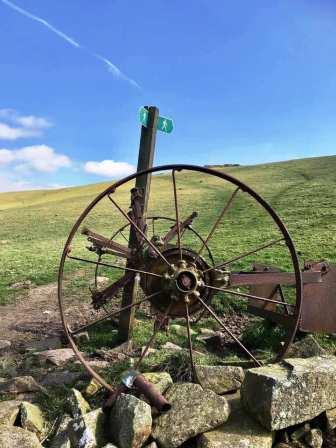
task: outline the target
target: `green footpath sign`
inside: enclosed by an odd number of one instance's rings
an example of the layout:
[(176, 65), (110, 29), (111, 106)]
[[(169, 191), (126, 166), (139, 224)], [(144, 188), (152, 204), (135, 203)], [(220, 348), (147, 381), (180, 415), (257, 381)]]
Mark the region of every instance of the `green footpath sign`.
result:
[[(157, 129), (160, 131), (167, 133), (171, 133), (174, 127), (173, 122), (171, 119), (159, 116), (157, 122)], [(148, 123), (148, 111), (144, 107), (140, 107), (139, 114), (140, 122), (143, 126), (147, 127)]]

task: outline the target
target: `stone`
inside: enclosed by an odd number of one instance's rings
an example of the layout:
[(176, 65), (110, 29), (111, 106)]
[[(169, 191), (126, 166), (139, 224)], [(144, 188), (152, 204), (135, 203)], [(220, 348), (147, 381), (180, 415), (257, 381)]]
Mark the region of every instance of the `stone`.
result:
[(149, 444), (144, 447), (146, 448), (158, 448), (158, 444), (157, 446), (156, 442), (152, 441), (154, 442), (152, 442)]
[(336, 408), (334, 408), (326, 411), (326, 418), (329, 429), (334, 430), (336, 427)]
[(10, 341), (6, 340), (1, 340), (0, 338), (0, 352), (3, 352), (9, 349), (11, 346), (12, 345)]
[(292, 441), (297, 441), (303, 438), (306, 434), (306, 433), (310, 431), (310, 427), (309, 423), (307, 423), (301, 426), (292, 433), (290, 437), (291, 437)]
[(28, 289), (32, 287), (33, 285), (32, 281), (28, 280), (24, 280), (24, 281), (17, 282), (10, 285), (9, 288), (10, 289), (18, 290), (21, 289)]
[(44, 389), (37, 383), (33, 377), (29, 376), (22, 376), (20, 377), (16, 377), (6, 381), (0, 383), (0, 393), (19, 394), (29, 392), (38, 392)]
[(39, 352), (49, 350), (60, 349), (62, 346), (62, 342), (60, 337), (54, 336), (56, 337), (52, 337), (41, 340), (36, 341), (32, 341), (26, 344), (25, 349), (28, 351), (37, 351)]
[(106, 350), (108, 349), (100, 349), (95, 352), (104, 359), (108, 361), (114, 361), (116, 358), (116, 354), (128, 354), (132, 349), (133, 345), (131, 340), (129, 340), (113, 348)]
[(173, 384), (173, 381), (170, 374), (167, 372), (147, 372), (149, 373), (145, 373), (141, 374), (145, 377), (145, 379), (155, 385), (156, 389), (162, 394)]
[(110, 282), (111, 282), (109, 278), (104, 276), (97, 276), (96, 281), (95, 283), (95, 280), (93, 280), (90, 282), (91, 286), (95, 287), (98, 289), (103, 289), (107, 287)]
[(90, 341), (89, 333), (86, 330), (85, 332), (81, 332), (73, 335), (74, 340), (79, 344), (81, 344), (86, 343)]
[(21, 419), (21, 426), (25, 429), (36, 434), (38, 436), (42, 435), (46, 427), (46, 423), (41, 410), (37, 405), (26, 402), (22, 402), (20, 407)]
[(67, 429), (69, 424), (72, 420), (72, 419), (69, 415), (65, 414), (62, 418), (58, 427), (55, 435), (52, 440), (50, 444), (50, 448), (71, 448), (71, 442), (68, 433)]
[[(171, 332), (183, 337), (188, 337), (187, 327), (177, 324), (171, 324), (169, 327), (169, 328)], [(197, 334), (195, 330), (191, 329), (190, 330), (191, 335), (195, 335)]]
[(321, 448), (323, 444), (323, 437), (322, 432), (320, 429), (316, 428), (315, 429), (311, 429), (306, 435), (305, 437), (305, 441), (308, 445), (309, 447), (314, 448)]
[(204, 336), (212, 336), (216, 335), (216, 331), (208, 328), (201, 328), (199, 331), (200, 334)]
[(176, 344), (172, 343), (168, 341), (168, 342), (165, 343), (162, 347), (162, 349), (169, 350), (180, 351), (184, 349)]
[(141, 356), (147, 357), (148, 356), (152, 354), (157, 352), (157, 350), (151, 347), (144, 346), (142, 347), (141, 348)]
[(256, 421), (246, 414), (242, 408), (239, 394), (233, 394), (227, 397), (231, 410), (230, 415), (226, 423), (215, 429), (204, 433), (199, 438), (197, 444), (197, 448), (271, 448), (273, 443), (274, 434), (264, 428)]
[(286, 354), (286, 358), (307, 358), (317, 356), (321, 356), (326, 354), (326, 352), (318, 343), (315, 338), (311, 335), (307, 335), (307, 336), (291, 345), (289, 349)]
[(3, 425), (14, 425), (15, 422), (19, 413), (20, 409), (21, 402), (17, 400), (10, 400), (6, 401), (0, 401), (0, 426)]
[(72, 420), (68, 425), (68, 432), (70, 440), (73, 446), (77, 448), (95, 448), (106, 445), (108, 441), (105, 430), (106, 419), (104, 412), (100, 409), (92, 411), (77, 419)]
[[(100, 359), (87, 359), (86, 361), (89, 366), (94, 369), (99, 370), (105, 369), (109, 367), (110, 366), (110, 362)], [(82, 364), (79, 360), (74, 362), (75, 365), (82, 366)]]
[(0, 448), (43, 448), (37, 437), (34, 433), (27, 431), (19, 427), (13, 426), (10, 427), (6, 426), (0, 426)]
[(69, 407), (72, 415), (75, 419), (80, 417), (86, 414), (91, 411), (90, 405), (88, 403), (77, 389), (73, 388), (72, 388), (69, 395), (68, 400)]
[(49, 350), (36, 353), (35, 354), (41, 363), (49, 362), (50, 363), (57, 366), (62, 366), (64, 365), (75, 358), (75, 354), (73, 350), (70, 348), (60, 348), (62, 349)]
[(76, 372), (70, 372), (72, 371), (64, 370), (66, 371), (51, 372), (44, 376), (40, 382), (42, 386), (47, 387), (61, 385), (71, 385), (73, 384), (82, 378), (83, 378), (83, 374)]
[(281, 363), (250, 369), (245, 373), (245, 378), (241, 389), (244, 406), (264, 427), (270, 430), (278, 430), (310, 420), (326, 410), (336, 407), (336, 357), (330, 356), (320, 357), (287, 359)]
[(201, 387), (209, 389), (219, 394), (221, 394), (229, 392), (234, 391), (240, 388), (242, 383), (244, 379), (244, 372), (243, 368), (239, 367), (231, 366), (213, 366), (198, 365), (196, 368), (196, 372), (199, 383), (203, 386)]
[(85, 395), (86, 395), (90, 397), (94, 395), (100, 390), (101, 390), (103, 386), (96, 380), (93, 378), (92, 378), (87, 386), (86, 385), (85, 391)]
[(119, 448), (140, 448), (146, 441), (151, 434), (152, 424), (151, 407), (143, 401), (129, 394), (120, 394), (111, 410), (109, 421), (109, 429), (112, 440), (116, 443)]
[(154, 423), (154, 427), (152, 435), (161, 448), (175, 448), (179, 446), (187, 440), (200, 434), (215, 428), (227, 421), (230, 412), (228, 401), (223, 397), (219, 396), (212, 391), (207, 389), (203, 389), (199, 384), (185, 383), (176, 383), (171, 386), (166, 393), (165, 397), (172, 406), (170, 410), (165, 413), (158, 416)]
[(119, 448), (117, 446), (111, 443), (109, 443), (102, 448)]

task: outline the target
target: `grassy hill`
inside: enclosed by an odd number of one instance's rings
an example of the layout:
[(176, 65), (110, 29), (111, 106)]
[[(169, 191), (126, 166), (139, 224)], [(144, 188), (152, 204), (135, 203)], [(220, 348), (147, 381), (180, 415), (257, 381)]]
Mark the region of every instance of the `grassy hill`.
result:
[[(14, 293), (9, 287), (13, 283), (29, 279), (36, 284), (41, 284), (56, 280), (59, 261), (64, 242), (76, 218), (88, 203), (109, 184), (107, 183), (91, 185), (57, 190), (51, 190), (5, 193), (0, 194), (0, 255), (1, 265), (0, 288), (0, 303), (4, 303), (11, 298)], [(331, 156), (260, 165), (217, 168), (234, 176), (253, 188), (273, 206), (287, 226), (303, 259), (326, 259), (336, 263), (336, 156)], [(201, 212), (196, 225), (202, 234), (206, 235), (212, 219), (216, 217), (215, 205), (222, 203), (224, 197), (229, 196), (229, 188), (214, 182), (208, 186), (206, 176), (186, 174), (179, 177), (179, 188), (183, 201), (183, 218), (194, 209)], [(252, 212), (244, 198), (240, 198), (229, 216), (228, 227), (217, 240), (219, 253), (225, 245), (226, 254), (231, 255), (242, 249), (255, 237), (254, 242), (264, 241), (269, 232), (267, 222), (260, 219), (257, 212)], [(153, 177), (151, 206), (154, 213), (174, 217), (172, 202), (170, 178), (161, 175)], [(110, 234), (112, 230), (110, 211), (111, 205), (105, 204), (94, 223), (97, 230), (105, 230), (105, 234)], [(129, 201), (129, 191), (124, 188), (120, 194), (120, 203), (126, 208)], [(278, 258), (275, 249), (269, 253), (267, 260), (277, 262)]]

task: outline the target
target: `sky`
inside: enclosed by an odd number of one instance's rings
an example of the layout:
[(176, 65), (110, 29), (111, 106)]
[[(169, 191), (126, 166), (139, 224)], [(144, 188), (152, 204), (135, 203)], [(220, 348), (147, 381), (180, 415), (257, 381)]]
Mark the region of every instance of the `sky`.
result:
[(10, 191), (79, 185), (119, 178), (134, 171), (137, 161), (140, 130), (138, 111), (142, 105), (156, 105), (160, 110), (160, 115), (174, 119), (174, 131), (170, 134), (158, 133), (154, 165), (170, 163), (190, 163), (198, 165), (228, 163), (253, 164), (307, 157), (336, 154), (336, 4), (334, 0), (234, 0), (195, 0), (191, 1), (169, 0), (101, 0), (97, 2), (86, 0), (0, 0), (0, 191)]

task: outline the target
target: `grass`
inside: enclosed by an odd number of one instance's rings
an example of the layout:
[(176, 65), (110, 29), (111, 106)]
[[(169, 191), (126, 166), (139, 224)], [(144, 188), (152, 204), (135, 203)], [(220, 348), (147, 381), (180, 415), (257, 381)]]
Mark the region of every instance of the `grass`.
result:
[[(76, 218), (88, 203), (109, 184), (105, 183), (58, 190), (4, 193), (0, 194), (0, 255), (2, 270), (0, 281), (0, 303), (5, 303), (13, 299), (15, 293), (10, 288), (11, 284), (28, 279), (38, 285), (56, 281), (60, 256), (67, 236)], [(302, 259), (325, 259), (336, 263), (336, 209), (336, 156), (332, 156), (245, 167), (226, 167), (225, 171), (249, 185), (267, 199), (284, 221), (292, 235)], [(227, 216), (225, 228), (216, 234), (214, 253), (218, 258), (229, 257), (267, 240), (273, 236), (269, 220), (262, 216), (260, 208), (252, 206), (246, 195), (241, 194)], [(186, 216), (195, 209), (200, 213), (194, 225), (202, 235), (206, 235), (222, 204), (232, 189), (215, 179), (208, 183), (205, 175), (182, 173), (177, 176), (180, 197), (181, 215)], [(149, 213), (167, 215), (174, 218), (172, 190), (170, 180), (167, 176), (160, 175), (153, 178)], [(100, 205), (88, 225), (107, 234), (125, 222), (111, 209), (111, 204), (107, 202)], [(284, 258), (280, 247), (274, 247), (264, 253), (263, 261), (288, 267), (289, 261)], [(118, 202), (127, 209), (129, 198), (129, 189), (123, 188), (118, 194)], [(74, 261), (67, 269), (71, 272), (78, 270), (80, 266)], [(78, 245), (83, 244), (83, 240), (79, 240)]]
[[(67, 237), (74, 222), (85, 207), (109, 184), (105, 183), (57, 190), (5, 193), (0, 194), (0, 254), (2, 273), (0, 280), (0, 304), (10, 303), (19, 292), (10, 288), (13, 283), (29, 280), (38, 285), (56, 281), (60, 256)], [(301, 260), (327, 260), (336, 264), (336, 156), (331, 156), (252, 166), (222, 167), (218, 166), (218, 170), (230, 174), (253, 188), (268, 201), (282, 219), (293, 237)], [(239, 192), (222, 225), (217, 229), (211, 242), (211, 250), (216, 263), (228, 259), (268, 241), (279, 237), (279, 232), (273, 225), (270, 217), (245, 193)], [(180, 217), (184, 219), (196, 210), (199, 214), (193, 223), (193, 228), (205, 237), (233, 191), (232, 185), (217, 178), (184, 171), (176, 174)], [(148, 216), (158, 215), (174, 218), (173, 190), (170, 176), (162, 174), (153, 177)], [(95, 231), (110, 237), (126, 221), (106, 198), (102, 200), (83, 224)], [(93, 277), (94, 266), (70, 261), (65, 266), (67, 296), (77, 299), (90, 300), (88, 286)], [(276, 265), (284, 269), (291, 269), (291, 263), (285, 245), (277, 245), (250, 257), (246, 257), (234, 265), (235, 270), (249, 269), (255, 259), (260, 262)], [(280, 335), (274, 335), (270, 329), (256, 325), (244, 334), (247, 344), (272, 346)], [(244, 311), (244, 302), (226, 295), (225, 300), (218, 294), (212, 303), (218, 312), (227, 314)], [(92, 333), (90, 344), (86, 349), (90, 352), (98, 346), (114, 346), (117, 334), (105, 331), (103, 327), (101, 332)], [(86, 250), (87, 242), (84, 236), (79, 234), (72, 242), (72, 254), (94, 260), (96, 255)], [(139, 346), (144, 345), (152, 330), (152, 322), (143, 318), (141, 326), (135, 328), (135, 339)], [(117, 190), (114, 197), (124, 210), (128, 209), (131, 184)], [(99, 274), (108, 277), (111, 281), (119, 277), (122, 271), (100, 267)], [(190, 232), (183, 237), (191, 248), (200, 248), (200, 241)], [(164, 221), (156, 221), (154, 233), (165, 234), (171, 224)], [(163, 345), (169, 338), (163, 333), (158, 336), (157, 347)], [(175, 335), (173, 342), (183, 346), (185, 342)], [(200, 344), (195, 341), (195, 349)], [(120, 243), (126, 244), (121, 238)]]

